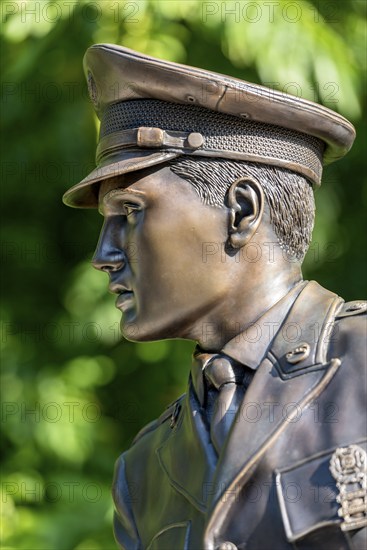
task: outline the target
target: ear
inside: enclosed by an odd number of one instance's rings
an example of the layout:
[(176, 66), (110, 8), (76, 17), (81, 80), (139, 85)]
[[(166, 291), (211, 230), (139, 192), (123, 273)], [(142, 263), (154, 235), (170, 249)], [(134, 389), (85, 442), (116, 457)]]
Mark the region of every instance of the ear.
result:
[(251, 239), (256, 231), (262, 219), (264, 208), (264, 194), (259, 182), (251, 177), (245, 176), (233, 182), (229, 189), (227, 198), (230, 211), (229, 234), (228, 241), (232, 248), (240, 248), (247, 244)]

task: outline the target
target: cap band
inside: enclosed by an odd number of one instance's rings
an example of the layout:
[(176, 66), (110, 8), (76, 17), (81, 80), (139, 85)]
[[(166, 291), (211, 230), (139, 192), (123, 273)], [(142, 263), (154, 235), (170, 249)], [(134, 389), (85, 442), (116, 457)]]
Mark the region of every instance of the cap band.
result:
[(288, 168), (303, 175), (318, 185), (321, 180), (324, 143), (316, 137), (275, 125), (258, 122), (212, 111), (199, 106), (177, 104), (159, 100), (142, 99), (116, 103), (107, 107), (101, 118), (100, 142), (97, 149), (97, 164), (104, 164), (106, 157), (116, 150), (146, 148), (170, 151), (178, 153), (204, 157), (212, 157), (257, 162)]
[(103, 161), (104, 157), (114, 151), (137, 146), (144, 148), (165, 148), (185, 150), (188, 149), (194, 150), (200, 148), (204, 143), (204, 139), (201, 133), (187, 132), (166, 131), (159, 128), (143, 127), (120, 131), (102, 138), (97, 146), (96, 159), (97, 164)]

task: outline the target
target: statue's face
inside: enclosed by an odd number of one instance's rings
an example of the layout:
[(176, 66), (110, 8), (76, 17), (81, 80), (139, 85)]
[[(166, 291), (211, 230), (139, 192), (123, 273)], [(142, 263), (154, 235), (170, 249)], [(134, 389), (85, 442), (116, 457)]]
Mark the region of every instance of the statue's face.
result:
[(227, 238), (228, 210), (204, 205), (190, 184), (171, 172), (168, 167), (159, 167), (121, 176), (100, 185), (99, 208), (105, 219), (93, 263), (97, 268), (108, 272), (110, 277), (110, 290), (117, 294), (116, 306), (122, 311), (121, 329), (124, 336), (130, 339), (139, 341), (169, 338), (192, 338), (200, 329), (200, 324), (224, 301), (231, 282), (223, 248)]

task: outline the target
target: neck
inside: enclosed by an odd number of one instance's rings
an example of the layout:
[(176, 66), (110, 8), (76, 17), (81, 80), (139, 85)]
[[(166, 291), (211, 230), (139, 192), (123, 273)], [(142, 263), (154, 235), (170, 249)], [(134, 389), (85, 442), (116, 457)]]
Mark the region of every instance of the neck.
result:
[(259, 318), (291, 291), (303, 279), (299, 264), (294, 265), (283, 270), (279, 270), (279, 266), (270, 269), (268, 264), (266, 270), (258, 269), (255, 275), (250, 280), (242, 279), (241, 286), (233, 285), (238, 289), (232, 295), (228, 295), (222, 303), (214, 308), (193, 330), (194, 334), (188, 337), (197, 341), (202, 349), (213, 352), (220, 351), (224, 346), (228, 342), (257, 322)]

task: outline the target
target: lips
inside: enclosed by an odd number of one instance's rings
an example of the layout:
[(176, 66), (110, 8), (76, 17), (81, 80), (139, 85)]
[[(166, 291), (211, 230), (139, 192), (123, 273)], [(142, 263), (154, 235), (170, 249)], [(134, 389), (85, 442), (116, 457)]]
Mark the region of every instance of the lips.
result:
[(116, 308), (120, 309), (120, 310), (124, 311), (128, 309), (133, 305), (134, 297), (134, 296), (133, 292), (129, 291), (124, 291), (119, 294), (119, 295), (115, 303)]

